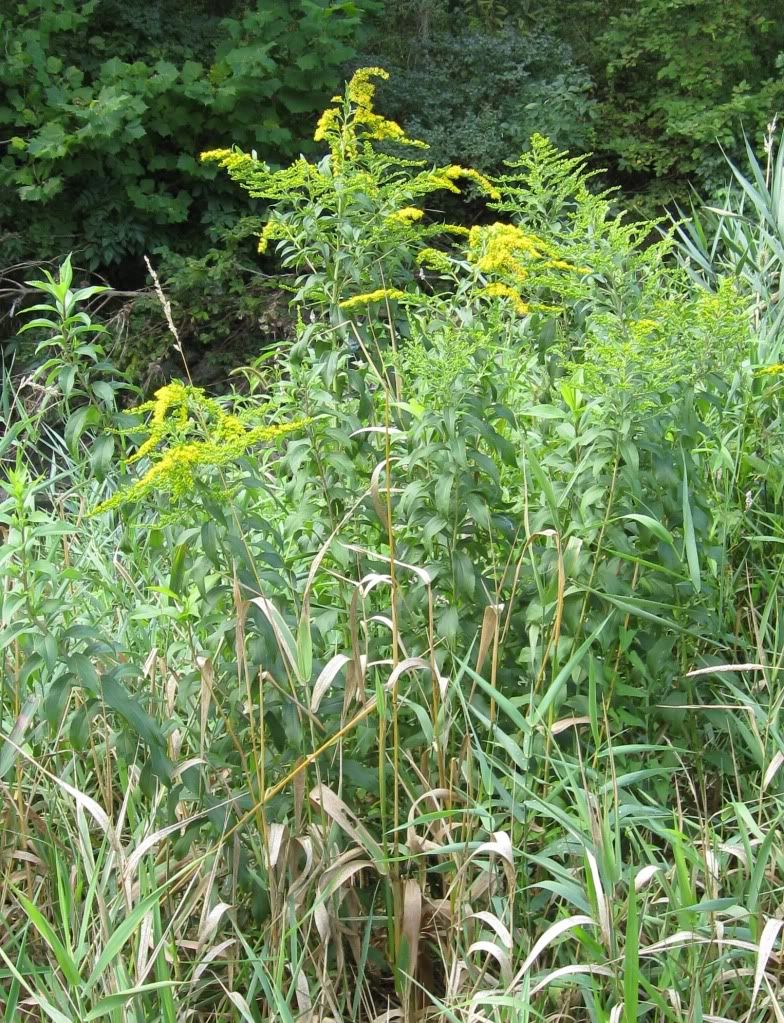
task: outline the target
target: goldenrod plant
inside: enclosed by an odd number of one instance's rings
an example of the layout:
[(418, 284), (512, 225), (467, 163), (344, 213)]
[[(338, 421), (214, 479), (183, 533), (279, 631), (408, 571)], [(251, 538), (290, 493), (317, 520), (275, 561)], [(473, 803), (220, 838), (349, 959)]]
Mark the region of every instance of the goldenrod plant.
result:
[[(362, 68), (355, 73), (342, 97), (337, 95), (319, 120), (314, 139), (326, 145), (329, 154), (316, 163), (302, 157), (283, 170), (274, 171), (253, 156), (233, 149), (204, 152), (201, 159), (219, 163), (252, 197), (268, 200), (272, 206), (258, 246), (262, 252), (274, 241), (284, 265), (299, 271), (297, 298), (317, 309), (326, 309), (333, 323), (346, 324), (345, 310), (363, 309), (372, 303), (418, 301), (414, 268), (425, 265), (436, 238), (462, 261), (469, 260), (483, 276), (479, 288), (496, 275), (515, 277), (517, 288), (507, 285), (482, 291), (487, 296), (508, 298), (518, 315), (528, 311), (518, 289), (528, 273), (520, 260), (551, 269), (577, 270), (562, 260), (552, 246), (510, 225), (473, 229), (440, 221), (436, 211), (413, 203), (436, 203), (439, 190), (459, 194), (462, 183), (470, 182), (486, 200), (501, 200), (501, 191), (488, 177), (473, 169), (454, 165), (433, 168), (403, 155), (407, 149), (427, 149), (424, 143), (407, 137), (399, 125), (374, 111), (374, 79), (387, 77), (381, 68)], [(503, 247), (508, 256), (505, 265), (500, 251)], [(519, 260), (511, 267), (512, 253)]]
[[(279, 425), (267, 425), (250, 422), (247, 414), (237, 415), (226, 411), (218, 401), (207, 396), (203, 389), (176, 381), (159, 389), (152, 400), (129, 410), (128, 415), (148, 416), (147, 436), (127, 462), (128, 466), (145, 459), (152, 464), (141, 477), (94, 509), (94, 515), (151, 496), (170, 495), (175, 502), (191, 494), (200, 481), (209, 483), (209, 476), (234, 463), (255, 445), (276, 440), (304, 426), (303, 420)], [(224, 486), (218, 492), (229, 499), (231, 493)]]

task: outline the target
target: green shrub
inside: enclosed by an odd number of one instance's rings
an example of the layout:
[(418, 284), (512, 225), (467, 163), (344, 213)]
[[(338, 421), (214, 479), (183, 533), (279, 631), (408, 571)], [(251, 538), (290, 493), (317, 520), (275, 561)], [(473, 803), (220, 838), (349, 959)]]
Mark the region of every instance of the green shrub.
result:
[[(557, 650), (498, 648), (496, 669), (499, 684), (511, 686), (518, 671), (544, 672), (549, 656), (564, 664), (590, 634), (602, 653), (593, 675), (599, 697), (609, 699), (626, 671), (647, 674), (638, 691), (640, 721), (674, 683), (685, 636), (721, 627), (711, 607), (725, 567), (714, 542), (713, 479), (697, 452), (714, 423), (713, 381), (730, 377), (745, 354), (748, 330), (742, 302), (732, 287), (692, 295), (687, 274), (669, 264), (671, 239), (651, 243), (653, 224), (627, 222), (613, 214), (609, 198), (591, 193), (584, 160), (566, 157), (540, 135), (505, 175), (491, 180), (458, 166), (430, 169), (385, 153), (391, 141), (403, 142), (402, 129), (374, 112), (372, 69), (356, 73), (344, 101), (324, 113), (315, 136), (330, 148), (326, 158), (276, 171), (239, 150), (207, 152), (253, 195), (272, 201), (261, 245), (274, 244), (285, 265), (298, 272), (296, 299), (305, 319), (289, 360), (290, 382), (278, 381), (272, 402), (283, 422), (305, 411), (314, 424), (283, 453), (289, 512), (283, 531), (300, 553), (315, 553), (337, 523), (351, 517), (340, 536), (348, 546), (387, 551), (392, 515), (396, 557), (427, 570), (436, 610), (411, 594), (397, 621), (408, 634), (424, 629), (428, 613), (434, 615), (445, 662), (478, 631), (489, 606), (505, 605), (509, 635), (538, 635), (560, 617)], [(506, 220), (468, 229), (424, 219), (421, 207), (436, 190), (452, 191), (462, 179), (483, 188), (488, 207)], [(373, 434), (389, 430), (396, 496), (385, 511), (380, 496), (354, 507), (385, 457)], [(661, 606), (677, 616), (685, 632), (652, 624), (648, 610)], [(621, 606), (641, 623), (625, 622), (622, 648), (614, 628), (597, 638)], [(560, 567), (569, 549), (570, 594), (560, 594)], [(555, 536), (559, 545), (536, 558), (531, 552), (542, 538)], [(260, 494), (248, 499), (262, 518), (274, 517)]]
[(413, 135), (429, 143), (434, 161), (464, 163), (486, 171), (500, 169), (504, 160), (522, 151), (535, 131), (551, 137), (555, 143), (581, 152), (593, 146), (594, 106), (590, 76), (575, 62), (568, 44), (541, 30), (523, 30), (509, 20), (495, 30), (490, 22), (459, 29), (445, 27), (443, 17), (410, 25), (411, 36), (402, 47), (394, 27), (387, 38), (387, 21), (380, 32), (378, 49), (364, 53), (358, 60), (367, 64), (380, 64), (390, 71), (390, 81), (381, 88), (380, 96), (385, 108)]
[[(161, 254), (154, 267), (163, 283), (194, 380), (211, 388), (222, 387), (238, 365), (255, 359), (261, 348), (272, 348), (292, 331), (292, 318), (288, 306), (290, 296), (281, 281), (264, 273), (258, 263), (253, 239), (260, 228), (260, 217), (240, 217), (234, 225), (215, 230), (213, 239), (200, 254), (184, 255), (169, 250)], [(181, 370), (181, 360), (172, 350), (172, 337), (157, 295), (150, 289), (129, 300), (123, 315), (117, 317), (123, 328), (115, 332), (116, 361), (146, 390), (159, 385)]]
[(6, 141), (0, 164), (0, 219), (7, 262), (77, 250), (80, 262), (96, 268), (124, 262), (139, 275), (141, 254), (169, 246), (182, 253), (202, 251), (206, 234), (233, 221), (237, 208), (226, 189), (212, 183), (214, 171), (198, 163), (198, 153), (209, 142), (238, 141), (274, 160), (297, 154), (311, 117), (334, 89), (370, 3), (338, 3), (327, 0), (260, 0), (256, 4), (153, 3), (142, 10), (114, 2), (63, 0), (17, 0), (0, 15), (0, 36), (5, 42), (5, 56), (0, 74), (0, 128)]
[(410, 131), (430, 141), (441, 160), (459, 159), (490, 170), (521, 149), (534, 130), (550, 136), (556, 143), (579, 151), (594, 150), (598, 161), (633, 194), (648, 192), (648, 207), (685, 194), (689, 180), (712, 192), (724, 184), (725, 164), (717, 142), (733, 157), (742, 155), (743, 132), (760, 144), (767, 124), (782, 104), (781, 66), (784, 52), (784, 29), (765, 0), (736, 0), (718, 5), (704, 0), (647, 0), (609, 3), (605, 0), (581, 0), (565, 5), (543, 0), (510, 3), (503, 0), (388, 0), (376, 25), (372, 61), (393, 70), (393, 81), (381, 92), (389, 109)]
[(660, 199), (668, 200), (673, 190), (683, 193), (688, 179), (713, 192), (725, 183), (726, 167), (717, 142), (731, 155), (739, 156), (743, 148), (743, 132), (761, 144), (767, 124), (784, 101), (781, 70), (784, 53), (784, 26), (765, 0), (731, 0), (718, 4), (705, 0), (635, 0), (621, 3), (587, 0), (569, 6), (568, 13), (548, 3), (538, 3), (539, 16), (573, 44), (578, 59), (587, 65), (596, 85), (596, 138), (599, 155), (626, 174), (632, 186), (652, 181)]

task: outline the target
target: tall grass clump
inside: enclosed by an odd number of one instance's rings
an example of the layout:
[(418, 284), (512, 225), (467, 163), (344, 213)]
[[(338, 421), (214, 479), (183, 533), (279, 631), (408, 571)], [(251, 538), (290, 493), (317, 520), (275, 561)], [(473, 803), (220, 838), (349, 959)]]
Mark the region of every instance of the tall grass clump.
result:
[[(3, 458), (0, 737), (0, 1010), (5, 1020), (227, 1021), (416, 1020), (781, 1021), (784, 836), (782, 701), (780, 367), (760, 360), (759, 302), (725, 266), (698, 283), (674, 236), (620, 215), (584, 166), (540, 137), (497, 178), (411, 158), (422, 148), (373, 108), (375, 68), (361, 70), (318, 122), (324, 156), (276, 171), (240, 150), (205, 154), (269, 207), (261, 245), (274, 247), (293, 293), (297, 334), (241, 373), (235, 393), (209, 396), (185, 378), (134, 404), (84, 339), (100, 336), (68, 274), (37, 285), (55, 304), (31, 326), (45, 347), (33, 375), (5, 374)], [(482, 194), (487, 212), (468, 227), (439, 217), (439, 193)]]

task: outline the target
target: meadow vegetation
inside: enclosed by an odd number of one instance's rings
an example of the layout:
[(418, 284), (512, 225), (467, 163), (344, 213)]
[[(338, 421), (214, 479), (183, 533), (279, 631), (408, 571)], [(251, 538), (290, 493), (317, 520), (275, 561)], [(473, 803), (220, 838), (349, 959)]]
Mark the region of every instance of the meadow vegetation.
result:
[(110, 361), (111, 333), (92, 311), (101, 288), (80, 285), (69, 260), (36, 280), (23, 336), (35, 351), (32, 368), (3, 374), (0, 466), (0, 1018), (5, 1021), (156, 1023), (338, 1021), (783, 1023), (784, 705), (782, 601), (784, 152), (771, 132), (761, 163), (750, 146), (722, 200), (666, 223), (628, 217), (582, 156), (570, 156), (542, 134), (498, 172), (432, 160), (420, 142), (378, 111), (374, 93), (385, 72), (362, 68), (318, 119), (313, 152), (274, 167), (246, 148), (208, 149), (201, 161), (263, 209), (259, 245), (285, 274), (297, 328), (236, 374), (229, 393), (211, 394), (193, 382), (166, 289), (153, 278), (180, 374), (149, 396)]

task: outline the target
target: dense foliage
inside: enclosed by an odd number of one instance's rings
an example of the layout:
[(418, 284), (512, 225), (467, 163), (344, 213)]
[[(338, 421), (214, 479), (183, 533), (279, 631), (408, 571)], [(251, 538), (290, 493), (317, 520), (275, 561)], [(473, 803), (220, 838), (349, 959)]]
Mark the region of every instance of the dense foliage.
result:
[[(252, 0), (156, 0), (143, 4), (104, 0), (11, 0), (0, 12), (5, 57), (0, 68), (0, 230), (5, 268), (0, 279), (0, 333), (6, 344), (20, 327), (13, 314), (30, 298), (23, 285), (29, 260), (52, 268), (71, 250), (78, 277), (97, 272), (116, 286), (113, 359), (147, 390), (166, 380), (172, 369), (167, 329), (142, 258), (150, 255), (165, 285), (197, 380), (221, 387), (237, 363), (251, 358), (261, 337), (266, 348), (291, 329), (274, 264), (255, 255), (250, 239), (265, 211), (264, 202), (248, 203), (197, 154), (204, 148), (236, 144), (277, 166), (314, 149), (308, 126), (341, 81), (360, 65), (379, 64), (393, 73), (380, 92), (386, 108), (411, 135), (428, 141), (432, 163), (459, 163), (499, 174), (538, 131), (563, 148), (588, 155), (647, 217), (688, 198), (690, 185), (716, 195), (726, 184), (725, 156), (742, 158), (744, 131), (757, 152), (771, 120), (784, 101), (781, 71), (784, 25), (762, 0), (735, 0), (717, 5), (703, 0), (578, 0), (566, 6), (547, 0)], [(478, 190), (469, 190), (475, 220), (486, 216)], [(450, 216), (456, 205), (444, 194), (437, 207)]]
[[(513, 4), (500, 0), (386, 0), (376, 56), (386, 66), (400, 66), (401, 84), (390, 97), (407, 127), (416, 128), (453, 157), (452, 140), (487, 169), (515, 150), (529, 122), (565, 145), (591, 149), (631, 191), (648, 191), (658, 203), (682, 193), (689, 181), (711, 190), (724, 184), (725, 168), (717, 141), (732, 155), (742, 152), (743, 131), (760, 144), (768, 123), (784, 102), (781, 69), (784, 58), (784, 25), (764, 0), (735, 0), (719, 4), (703, 0), (578, 0), (567, 5), (541, 0)], [(410, 80), (411, 101), (407, 106), (402, 82)], [(505, 152), (498, 144), (498, 136), (514, 146)]]
[(681, 192), (689, 179), (703, 188), (715, 189), (725, 183), (726, 169), (717, 142), (731, 155), (741, 154), (743, 133), (761, 144), (768, 122), (784, 103), (784, 25), (766, 0), (730, 0), (718, 4), (703, 0), (633, 0), (609, 3), (604, 0), (583, 0), (569, 5), (567, 37), (572, 38), (579, 57), (588, 64), (597, 87), (597, 143), (614, 165), (653, 187), (666, 200), (669, 194)]
[(576, 151), (592, 150), (634, 189), (648, 188), (665, 201), (690, 179), (712, 188), (723, 184), (724, 166), (715, 141), (734, 154), (744, 130), (757, 142), (784, 98), (780, 76), (784, 28), (763, 0), (733, 0), (719, 5), (702, 0), (649, 0), (608, 4), (603, 0), (581, 0), (566, 7), (541, 0), (518, 5), (491, 0), (226, 0), (216, 3), (159, 0), (141, 5), (108, 0), (13, 0), (0, 14), (5, 59), (0, 70), (2, 153), (0, 160), (0, 217), (6, 265), (20, 258), (57, 258), (74, 248), (82, 266), (121, 269), (124, 277), (135, 284), (142, 278), (142, 254), (171, 249), (181, 257), (201, 255), (237, 217), (236, 197), (195, 156), (208, 145), (236, 143), (280, 164), (306, 148), (310, 119), (335, 88), (358, 49), (395, 73), (384, 95), (388, 108), (411, 133), (432, 143), (434, 160), (461, 160), (489, 171), (522, 150), (535, 130)]
[(595, 104), (592, 98), (592, 81), (586, 70), (576, 65), (569, 46), (543, 28), (531, 27), (524, 30), (506, 25), (498, 28), (459, 20), (457, 29), (445, 18), (423, 25), (420, 19), (405, 21), (391, 37), (379, 37), (376, 50), (361, 57), (365, 63), (380, 63), (390, 71), (390, 83), (380, 91), (385, 106), (412, 134), (428, 141), (434, 162), (462, 161), (486, 170), (500, 169), (505, 159), (526, 149), (531, 135), (539, 131), (560, 145), (582, 152), (592, 148)]
[[(317, 121), (317, 155), (276, 167), (243, 148), (208, 148), (202, 159), (267, 205), (258, 243), (285, 271), (297, 325), (294, 335), (244, 369), (242, 387), (215, 397), (193, 384), (169, 298), (154, 281), (182, 373), (144, 401), (106, 358), (108, 335), (87, 312), (96, 292), (76, 286), (70, 261), (30, 285), (39, 299), (26, 328), (38, 351), (33, 371), (3, 377), (0, 521), (0, 1011), (4, 1020), (241, 1021), (587, 1020), (597, 1023), (778, 1019), (782, 996), (781, 894), (784, 878), (784, 733), (782, 729), (782, 315), (784, 147), (734, 168), (726, 202), (671, 228), (620, 216), (579, 155), (572, 158), (539, 133), (501, 175), (426, 160), (427, 150), (374, 106), (380, 69), (360, 69)], [(471, 217), (444, 222), (432, 210), (467, 193)]]
[(0, 11), (4, 58), (0, 70), (0, 131), (5, 139), (0, 166), (0, 219), (5, 260), (55, 257), (76, 247), (81, 265), (101, 268), (124, 262), (132, 279), (140, 277), (142, 255), (170, 247), (183, 254), (204, 250), (204, 240), (236, 218), (237, 207), (196, 155), (209, 142), (240, 143), (274, 160), (297, 154), (311, 117), (335, 88), (341, 67), (351, 55), (363, 14), (373, 4), (324, 0), (264, 0), (258, 3), (155, 2), (133, 5), (111, 0), (15, 0)]

